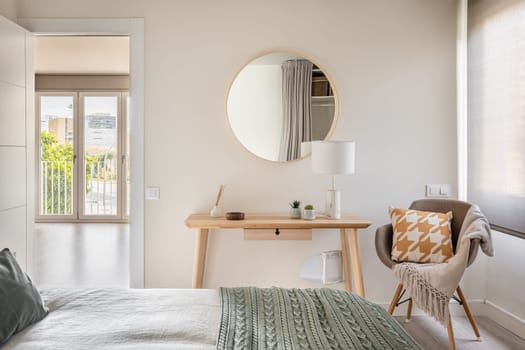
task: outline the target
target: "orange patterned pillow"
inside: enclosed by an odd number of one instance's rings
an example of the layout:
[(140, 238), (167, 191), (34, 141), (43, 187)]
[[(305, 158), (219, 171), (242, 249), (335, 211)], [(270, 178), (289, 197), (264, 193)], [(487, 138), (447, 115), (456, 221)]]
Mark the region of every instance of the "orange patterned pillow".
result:
[(392, 260), (399, 262), (438, 263), (446, 262), (454, 255), (451, 240), (451, 228), (452, 212), (444, 213), (438, 213), (389, 207), (389, 212), (394, 232), (392, 252)]

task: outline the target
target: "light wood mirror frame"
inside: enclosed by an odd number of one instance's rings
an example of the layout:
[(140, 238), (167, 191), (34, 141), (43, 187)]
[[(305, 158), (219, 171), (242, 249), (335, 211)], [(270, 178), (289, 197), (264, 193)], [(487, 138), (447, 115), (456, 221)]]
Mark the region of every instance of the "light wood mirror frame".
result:
[[(271, 157), (266, 157), (258, 153), (252, 149), (241, 140), (232, 123), (232, 113), (230, 105), (231, 105), (232, 91), (235, 87), (236, 81), (246, 68), (256, 61), (258, 61), (266, 57), (276, 56), (278, 59), (278, 56), (289, 56), (289, 59), (304, 59), (309, 61), (313, 64), (314, 68), (319, 69), (326, 79), (329, 85), (328, 86), (332, 93), (330, 96), (322, 96), (327, 98), (329, 97), (333, 99), (333, 115), (331, 124), (323, 139), (324, 140), (330, 139), (336, 127), (339, 117), (339, 96), (335, 85), (332, 78), (326, 69), (314, 58), (303, 53), (287, 49), (275, 50), (265, 51), (254, 56), (247, 61), (236, 73), (230, 83), (226, 100), (226, 110), (227, 120), (231, 133), (242, 147), (251, 154), (261, 159), (275, 163), (288, 163), (298, 161), (307, 158), (310, 154), (310, 152), (295, 159), (287, 160), (272, 159)], [(279, 138), (281, 137), (282, 129), (279, 133)]]

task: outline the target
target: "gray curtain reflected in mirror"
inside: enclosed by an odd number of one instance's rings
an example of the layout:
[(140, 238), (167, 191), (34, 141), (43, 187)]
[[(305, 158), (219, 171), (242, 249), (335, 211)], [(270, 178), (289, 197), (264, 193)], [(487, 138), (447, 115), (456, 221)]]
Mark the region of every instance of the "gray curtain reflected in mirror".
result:
[(312, 139), (311, 116), (311, 110), (312, 72), (313, 64), (306, 59), (285, 61), (282, 65), (282, 83), (283, 95), (282, 99), (283, 109), (283, 122), (281, 146), (279, 161), (286, 161), (296, 159), (301, 157), (301, 142), (310, 142)]
[(233, 132), (243, 146), (258, 157), (272, 161), (285, 162), (301, 158), (309, 154), (304, 153), (306, 143), (316, 140), (325, 140), (334, 128), (336, 116), (336, 101), (331, 84), (322, 69), (303, 57), (286, 53), (275, 53), (262, 56), (252, 61), (239, 72), (231, 86), (228, 101), (228, 118)]

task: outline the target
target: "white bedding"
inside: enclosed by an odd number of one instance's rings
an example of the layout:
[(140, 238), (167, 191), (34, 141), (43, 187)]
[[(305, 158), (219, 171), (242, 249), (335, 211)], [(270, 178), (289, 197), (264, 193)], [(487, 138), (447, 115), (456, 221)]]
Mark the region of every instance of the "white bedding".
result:
[(220, 317), (220, 302), (217, 290), (152, 289), (148, 290), (130, 289), (93, 289), (85, 290), (51, 289), (42, 291), (43, 297), (50, 311), (46, 318), (14, 336), (1, 350), (22, 350), (45, 349), (62, 350), (85, 349), (164, 349), (215, 349)]

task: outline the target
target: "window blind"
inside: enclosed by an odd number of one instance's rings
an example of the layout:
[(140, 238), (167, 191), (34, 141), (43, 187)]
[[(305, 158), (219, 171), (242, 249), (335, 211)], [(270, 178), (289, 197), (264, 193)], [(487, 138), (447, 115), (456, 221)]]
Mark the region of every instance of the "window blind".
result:
[(468, 201), (478, 204), (495, 229), (525, 237), (525, 0), (468, 0), (468, 116), (467, 124), (468, 134)]

